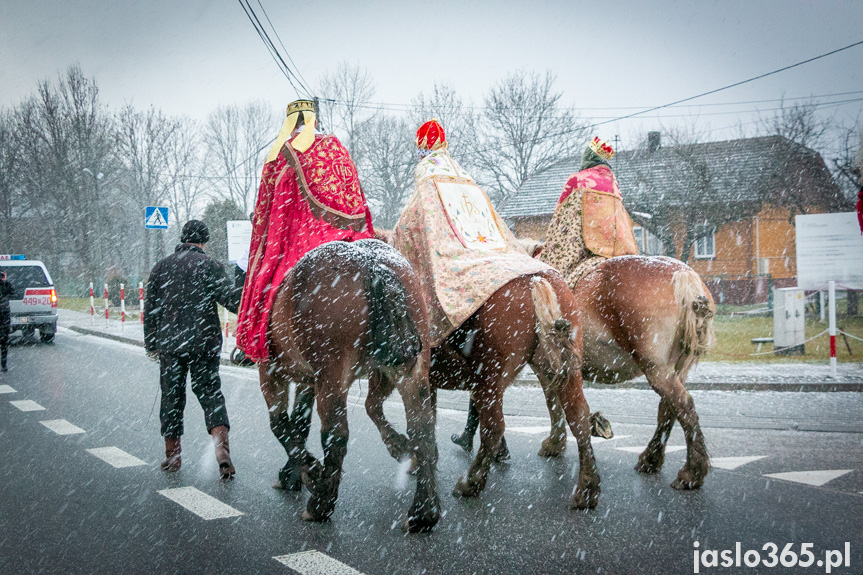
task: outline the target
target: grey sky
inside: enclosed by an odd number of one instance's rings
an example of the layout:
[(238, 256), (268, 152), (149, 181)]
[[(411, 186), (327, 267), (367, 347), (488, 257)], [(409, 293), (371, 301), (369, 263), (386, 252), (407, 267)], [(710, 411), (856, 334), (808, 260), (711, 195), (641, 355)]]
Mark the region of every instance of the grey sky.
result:
[[(840, 1), (606, 2), (481, 2), (440, 0), (435, 2), (280, 2), (261, 0), (303, 76), (314, 85), (321, 72), (345, 60), (366, 67), (376, 82), (378, 102), (406, 104), (419, 92), (430, 92), (435, 81), (449, 84), (466, 100), (480, 106), (483, 93), (496, 81), (519, 67), (555, 73), (565, 101), (587, 117), (618, 116), (634, 111), (631, 107), (652, 107), (725, 85), (803, 60), (863, 39), (863, 2)], [(0, 10), (0, 106), (11, 106), (32, 92), (38, 79), (52, 78), (77, 61), (87, 75), (95, 77), (108, 104), (156, 105), (167, 112), (202, 118), (217, 105), (264, 98), (278, 110), (296, 96), (271, 59), (236, 1), (119, 1), (17, 2), (3, 0)], [(703, 106), (666, 110), (641, 121), (625, 121), (596, 129), (606, 139), (620, 133), (624, 147), (637, 131), (661, 127), (656, 115), (698, 115), (698, 124), (713, 140), (736, 135), (735, 124), (754, 121), (752, 114), (714, 114), (731, 110), (749, 111), (776, 107), (776, 102), (717, 107), (703, 105), (863, 91), (863, 45), (832, 57), (694, 102)], [(861, 101), (825, 109), (850, 126), (861, 113)], [(661, 124), (666, 127), (693, 121), (682, 118), (665, 118)], [(863, 98), (861, 93), (831, 99)]]

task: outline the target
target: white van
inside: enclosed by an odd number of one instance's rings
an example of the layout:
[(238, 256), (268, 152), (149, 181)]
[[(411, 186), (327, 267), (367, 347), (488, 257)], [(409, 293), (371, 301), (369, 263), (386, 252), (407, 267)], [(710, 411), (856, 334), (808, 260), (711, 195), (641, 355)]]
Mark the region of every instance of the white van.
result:
[(45, 343), (51, 343), (55, 337), (57, 322), (57, 295), (50, 275), (42, 262), (34, 260), (26, 260), (24, 256), (14, 255), (0, 255), (0, 272), (6, 272), (7, 280), (12, 286), (14, 293), (10, 300), (11, 332), (21, 330), (24, 337), (32, 337), (38, 328), (41, 341)]

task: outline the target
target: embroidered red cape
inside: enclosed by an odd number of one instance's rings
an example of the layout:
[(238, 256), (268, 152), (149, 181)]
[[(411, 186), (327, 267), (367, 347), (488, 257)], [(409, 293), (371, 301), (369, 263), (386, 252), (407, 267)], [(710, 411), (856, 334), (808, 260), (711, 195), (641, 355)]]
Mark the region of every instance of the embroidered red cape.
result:
[(249, 259), (249, 266), (238, 316), (237, 343), (249, 359), (256, 361), (267, 359), (269, 351), (268, 332), (270, 312), (279, 287), (289, 271), (307, 252), (329, 241), (351, 241), (374, 237), (371, 215), (359, 181), (356, 169), (347, 151), (334, 135), (317, 135), (313, 145), (303, 153), (295, 152), (302, 173), (299, 179), (293, 167), (296, 162), (285, 146), (277, 158), (264, 166), (255, 209)]

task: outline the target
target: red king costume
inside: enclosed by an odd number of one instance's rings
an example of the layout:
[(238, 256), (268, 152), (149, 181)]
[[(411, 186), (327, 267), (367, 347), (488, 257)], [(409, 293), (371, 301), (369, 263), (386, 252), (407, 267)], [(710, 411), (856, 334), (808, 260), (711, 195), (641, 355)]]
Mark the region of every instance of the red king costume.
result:
[[(238, 317), (237, 344), (252, 361), (266, 360), (269, 352), (268, 335), (270, 311), (281, 284), (290, 270), (306, 253), (323, 244), (332, 241), (351, 241), (374, 237), (371, 215), (358, 178), (357, 170), (346, 149), (334, 135), (313, 134), (315, 122), (312, 103), (307, 101), (297, 101), (288, 106), (288, 118), (274, 146), (264, 166), (255, 209), (248, 270)], [(291, 116), (303, 114), (305, 127), (299, 135), (288, 141), (297, 119)]]

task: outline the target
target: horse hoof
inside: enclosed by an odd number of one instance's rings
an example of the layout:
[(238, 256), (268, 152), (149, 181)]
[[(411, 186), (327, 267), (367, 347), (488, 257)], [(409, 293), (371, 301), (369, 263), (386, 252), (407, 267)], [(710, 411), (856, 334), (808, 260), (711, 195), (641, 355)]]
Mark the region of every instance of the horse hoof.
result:
[(440, 512), (430, 512), (422, 515), (408, 517), (404, 522), (402, 526), (403, 531), (410, 533), (421, 533), (430, 532), (438, 522), (440, 518)]
[(324, 522), (329, 520), (329, 516), (317, 515), (311, 513), (307, 510), (304, 510), (302, 516), (302, 521), (317, 522)]
[(453, 490), (452, 495), (455, 497), (459, 497), (470, 498), (478, 496), (481, 491), (478, 485), (473, 484), (461, 477), (457, 482)]
[(599, 497), (599, 489), (592, 489), (590, 490), (578, 490), (574, 495), (571, 502), (571, 509), (592, 509), (597, 506)]
[(565, 440), (561, 442), (552, 440), (550, 438), (546, 438), (542, 443), (541, 447), (538, 453), (539, 457), (553, 458), (560, 457), (566, 450), (567, 445)]
[(658, 461), (652, 460), (645, 451), (639, 457), (638, 462), (634, 468), (636, 472), (647, 474), (654, 474), (659, 472), (662, 467), (663, 461)]
[(677, 490), (693, 490), (698, 489), (703, 485), (704, 479), (702, 478), (695, 478), (688, 470), (682, 470), (678, 472), (678, 477), (671, 483), (671, 487)]
[(454, 434), (450, 437), (452, 442), (460, 447), (466, 452), (470, 453), (473, 449), (473, 439), (472, 435), (462, 434)]

